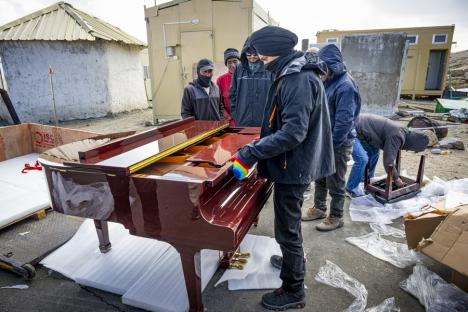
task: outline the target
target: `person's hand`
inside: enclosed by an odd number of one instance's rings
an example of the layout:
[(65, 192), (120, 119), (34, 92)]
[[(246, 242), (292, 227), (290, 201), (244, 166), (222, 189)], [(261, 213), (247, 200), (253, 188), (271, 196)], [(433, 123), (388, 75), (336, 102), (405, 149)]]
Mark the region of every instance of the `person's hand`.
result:
[(239, 154), (237, 153), (236, 155), (231, 158), (231, 160), (233, 163), (233, 173), (234, 177), (238, 180), (243, 180), (247, 177), (248, 171), (249, 171), (251, 167), (247, 166), (241, 159)]
[(399, 188), (403, 187), (407, 184), (400, 178), (399, 178), (395, 180), (394, 181), (395, 185)]

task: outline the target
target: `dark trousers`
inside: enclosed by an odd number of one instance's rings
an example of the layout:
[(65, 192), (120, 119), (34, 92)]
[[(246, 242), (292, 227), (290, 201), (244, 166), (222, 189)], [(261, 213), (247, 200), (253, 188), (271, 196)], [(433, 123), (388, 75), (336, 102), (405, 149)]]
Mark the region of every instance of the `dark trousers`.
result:
[(274, 201), (275, 223), (275, 237), (277, 242), (280, 246), (283, 256), (283, 262), (280, 277), (283, 281), (282, 288), (287, 291), (292, 292), (303, 291), (304, 284), (305, 268), (304, 260), (303, 241), (301, 230), (301, 210), (303, 202), (303, 195), (309, 185), (297, 184), (286, 184), (274, 183)]
[(330, 216), (339, 218), (343, 217), (343, 212), (345, 197), (345, 178), (347, 167), (347, 162), (349, 161), (352, 149), (353, 148), (347, 145), (334, 149), (335, 165), (336, 172), (332, 175), (315, 181), (315, 186), (314, 203), (316, 208), (326, 212), (327, 208), (326, 203), (327, 193), (328, 191), (331, 197), (330, 212)]

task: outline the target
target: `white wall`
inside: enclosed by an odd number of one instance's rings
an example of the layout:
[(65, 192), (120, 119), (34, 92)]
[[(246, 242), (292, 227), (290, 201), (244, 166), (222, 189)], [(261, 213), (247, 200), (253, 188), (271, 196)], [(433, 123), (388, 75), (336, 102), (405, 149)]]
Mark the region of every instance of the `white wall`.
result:
[(57, 116), (59, 120), (70, 120), (104, 116), (108, 113), (107, 70), (107, 65), (103, 59), (105, 51), (102, 43), (83, 41), (70, 42), (30, 41), (0, 41), (0, 52), (11, 99), (22, 122), (36, 122), (47, 123), (53, 121), (52, 100), (48, 72), (48, 64), (52, 66), (54, 70), (53, 79), (57, 110)]
[[(76, 41), (72, 42), (56, 41), (0, 41), (0, 52), (11, 99), (21, 121), (47, 123), (53, 122), (52, 100), (47, 65), (51, 64), (54, 70), (53, 78), (58, 120), (68, 120), (101, 117), (109, 113), (113, 113), (146, 107), (147, 103), (144, 90), (142, 69), (139, 58), (139, 48), (98, 40), (93, 42), (89, 41)], [(4, 110), (0, 110), (0, 118), (6, 119), (4, 115)]]
[(140, 109), (148, 107), (145, 91), (143, 69), (140, 58), (141, 47), (140, 47), (111, 42), (106, 42), (106, 56), (108, 75), (107, 85), (108, 83), (110, 109), (112, 113), (116, 113), (136, 109)]

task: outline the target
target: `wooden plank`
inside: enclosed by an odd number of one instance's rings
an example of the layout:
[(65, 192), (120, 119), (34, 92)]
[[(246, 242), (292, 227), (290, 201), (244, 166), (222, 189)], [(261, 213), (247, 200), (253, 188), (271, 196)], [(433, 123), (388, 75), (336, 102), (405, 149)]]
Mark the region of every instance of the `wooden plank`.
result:
[(0, 161), (2, 161), (16, 157), (32, 153), (34, 152), (33, 148), (31, 144), (31, 136), (28, 123), (19, 125), (0, 127)]
[(47, 215), (47, 211), (52, 209), (50, 208), (50, 206), (49, 208), (42, 209), (40, 210), (24, 216), (20, 218), (18, 218), (11, 222), (2, 226), (0, 226), (0, 230), (1, 230), (8, 227), (13, 225), (21, 221), (29, 218), (33, 218), (37, 220), (39, 220), (44, 219)]

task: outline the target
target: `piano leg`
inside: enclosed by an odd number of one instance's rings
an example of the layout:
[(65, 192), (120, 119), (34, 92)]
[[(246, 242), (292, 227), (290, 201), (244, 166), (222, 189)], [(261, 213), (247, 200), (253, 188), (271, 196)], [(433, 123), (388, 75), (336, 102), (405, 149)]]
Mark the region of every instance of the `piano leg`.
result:
[(95, 220), (94, 221), (98, 237), (99, 243), (99, 248), (101, 252), (102, 253), (106, 253), (111, 250), (111, 245), (109, 237), (108, 226), (108, 225), (107, 221)]
[(201, 277), (201, 267), (200, 250), (196, 250), (191, 248), (180, 247), (176, 249), (179, 251), (181, 258), (186, 286), (189, 300), (189, 312), (201, 312), (204, 310), (202, 300)]

